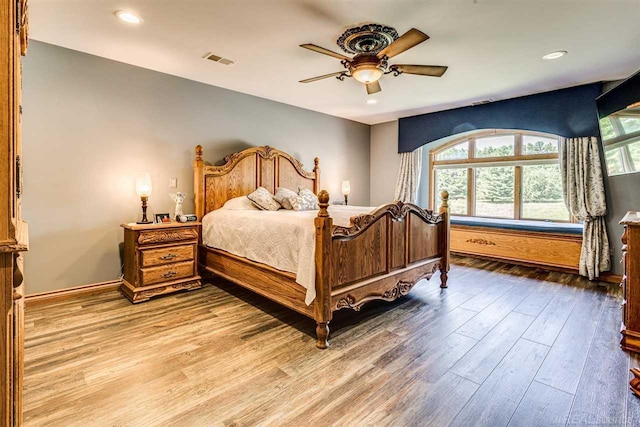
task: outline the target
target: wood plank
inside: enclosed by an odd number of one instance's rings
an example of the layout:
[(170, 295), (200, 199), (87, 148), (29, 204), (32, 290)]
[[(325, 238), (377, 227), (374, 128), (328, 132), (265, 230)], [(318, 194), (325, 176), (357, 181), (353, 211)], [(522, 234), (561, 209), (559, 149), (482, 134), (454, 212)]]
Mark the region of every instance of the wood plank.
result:
[(456, 330), (457, 333), (479, 340), (481, 339), (499, 323), (534, 290), (532, 287), (527, 287), (526, 284), (514, 281), (514, 286), (480, 313), (464, 325)]
[(528, 388), (532, 380), (548, 352), (548, 346), (521, 339), (514, 346), (487, 379), (479, 388), (473, 396), (450, 425), (455, 426), (488, 426), (493, 427), (506, 426)]
[(535, 289), (514, 309), (514, 311), (533, 316), (538, 316), (544, 309), (547, 305), (554, 297), (561, 287), (556, 284), (546, 282), (542, 282), (537, 284)]
[(572, 291), (558, 293), (549, 303), (524, 334), (523, 338), (549, 346), (553, 344), (572, 311), (575, 304), (576, 296)]
[(495, 283), (495, 284), (473, 298), (463, 304), (461, 307), (465, 309), (480, 312), (490, 305), (510, 289), (514, 286), (514, 282), (508, 282), (503, 282)]
[(582, 377), (581, 376), (569, 418), (570, 424), (591, 424), (624, 425), (625, 399), (628, 387), (624, 384), (628, 377), (629, 356), (616, 344), (619, 337), (618, 329), (621, 322), (621, 313), (618, 300), (612, 299), (607, 299), (602, 315), (598, 322), (594, 338), (589, 350)]
[(487, 335), (470, 351), (457, 363), (451, 369), (452, 372), (471, 380), (479, 384), (483, 382), (500, 362), (518, 340), (522, 334), (533, 321), (533, 317), (517, 313), (511, 313)]
[(536, 376), (536, 380), (542, 383), (572, 394), (576, 393), (578, 385), (593, 337), (604, 306), (605, 294), (593, 291), (585, 291), (578, 296), (575, 307), (549, 353), (547, 358)]
[(567, 421), (573, 400), (573, 395), (553, 388), (543, 384), (533, 381), (519, 405), (508, 425), (511, 427), (519, 427), (542, 426), (565, 425)]

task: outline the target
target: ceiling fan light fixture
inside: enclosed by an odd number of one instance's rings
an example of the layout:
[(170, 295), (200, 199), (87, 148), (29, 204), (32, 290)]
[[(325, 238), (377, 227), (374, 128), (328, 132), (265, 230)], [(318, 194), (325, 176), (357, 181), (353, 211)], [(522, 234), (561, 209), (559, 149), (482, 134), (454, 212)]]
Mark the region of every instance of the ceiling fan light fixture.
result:
[(369, 84), (378, 81), (382, 77), (383, 73), (381, 69), (376, 66), (362, 65), (352, 70), (351, 73), (352, 77), (358, 81), (365, 84)]

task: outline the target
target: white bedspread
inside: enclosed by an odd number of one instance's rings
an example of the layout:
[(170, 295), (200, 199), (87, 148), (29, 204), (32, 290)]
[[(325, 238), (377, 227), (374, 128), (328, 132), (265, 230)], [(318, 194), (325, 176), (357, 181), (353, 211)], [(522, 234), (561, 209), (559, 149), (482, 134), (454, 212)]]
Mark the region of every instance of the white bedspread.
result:
[[(203, 243), (207, 246), (225, 251), (257, 262), (266, 264), (280, 270), (296, 274), (296, 282), (307, 289), (305, 301), (308, 306), (315, 299), (315, 230), (314, 219), (319, 211), (294, 211), (281, 209), (277, 211), (233, 210), (223, 208), (208, 213), (202, 220), (202, 231)], [(352, 216), (373, 211), (372, 207), (334, 205), (328, 209), (334, 225), (348, 226)]]

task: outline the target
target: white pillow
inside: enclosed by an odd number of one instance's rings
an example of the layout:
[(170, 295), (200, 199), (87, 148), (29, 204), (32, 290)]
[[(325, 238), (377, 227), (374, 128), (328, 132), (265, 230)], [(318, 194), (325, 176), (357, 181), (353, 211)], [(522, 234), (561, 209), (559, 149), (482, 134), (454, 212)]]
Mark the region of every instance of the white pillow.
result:
[(289, 198), (290, 203), (295, 211), (299, 211), (314, 210), (319, 209), (319, 202), (318, 198), (311, 190), (305, 189), (300, 189), (298, 195), (294, 197)]
[(234, 210), (259, 210), (247, 196), (241, 196), (234, 198), (230, 199), (223, 205), (223, 209)]
[(266, 210), (274, 211), (278, 210), (282, 206), (272, 197), (274, 197), (268, 190), (263, 187), (258, 187), (255, 191), (246, 196), (247, 198), (253, 202), (259, 209)]
[(298, 195), (292, 190), (282, 187), (277, 187), (274, 197), (275, 200), (282, 205), (282, 207), (289, 210), (293, 209), (293, 208), (289, 199), (292, 197), (297, 197)]

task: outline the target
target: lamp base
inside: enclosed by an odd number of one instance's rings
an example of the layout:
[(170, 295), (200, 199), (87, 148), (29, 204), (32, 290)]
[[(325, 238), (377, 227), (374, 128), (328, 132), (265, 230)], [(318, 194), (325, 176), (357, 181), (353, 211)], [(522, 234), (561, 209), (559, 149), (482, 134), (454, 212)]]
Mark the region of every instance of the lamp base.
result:
[(148, 196), (143, 196), (141, 197), (142, 209), (142, 217), (141, 221), (138, 221), (137, 224), (151, 224), (154, 222), (147, 219), (147, 206)]

